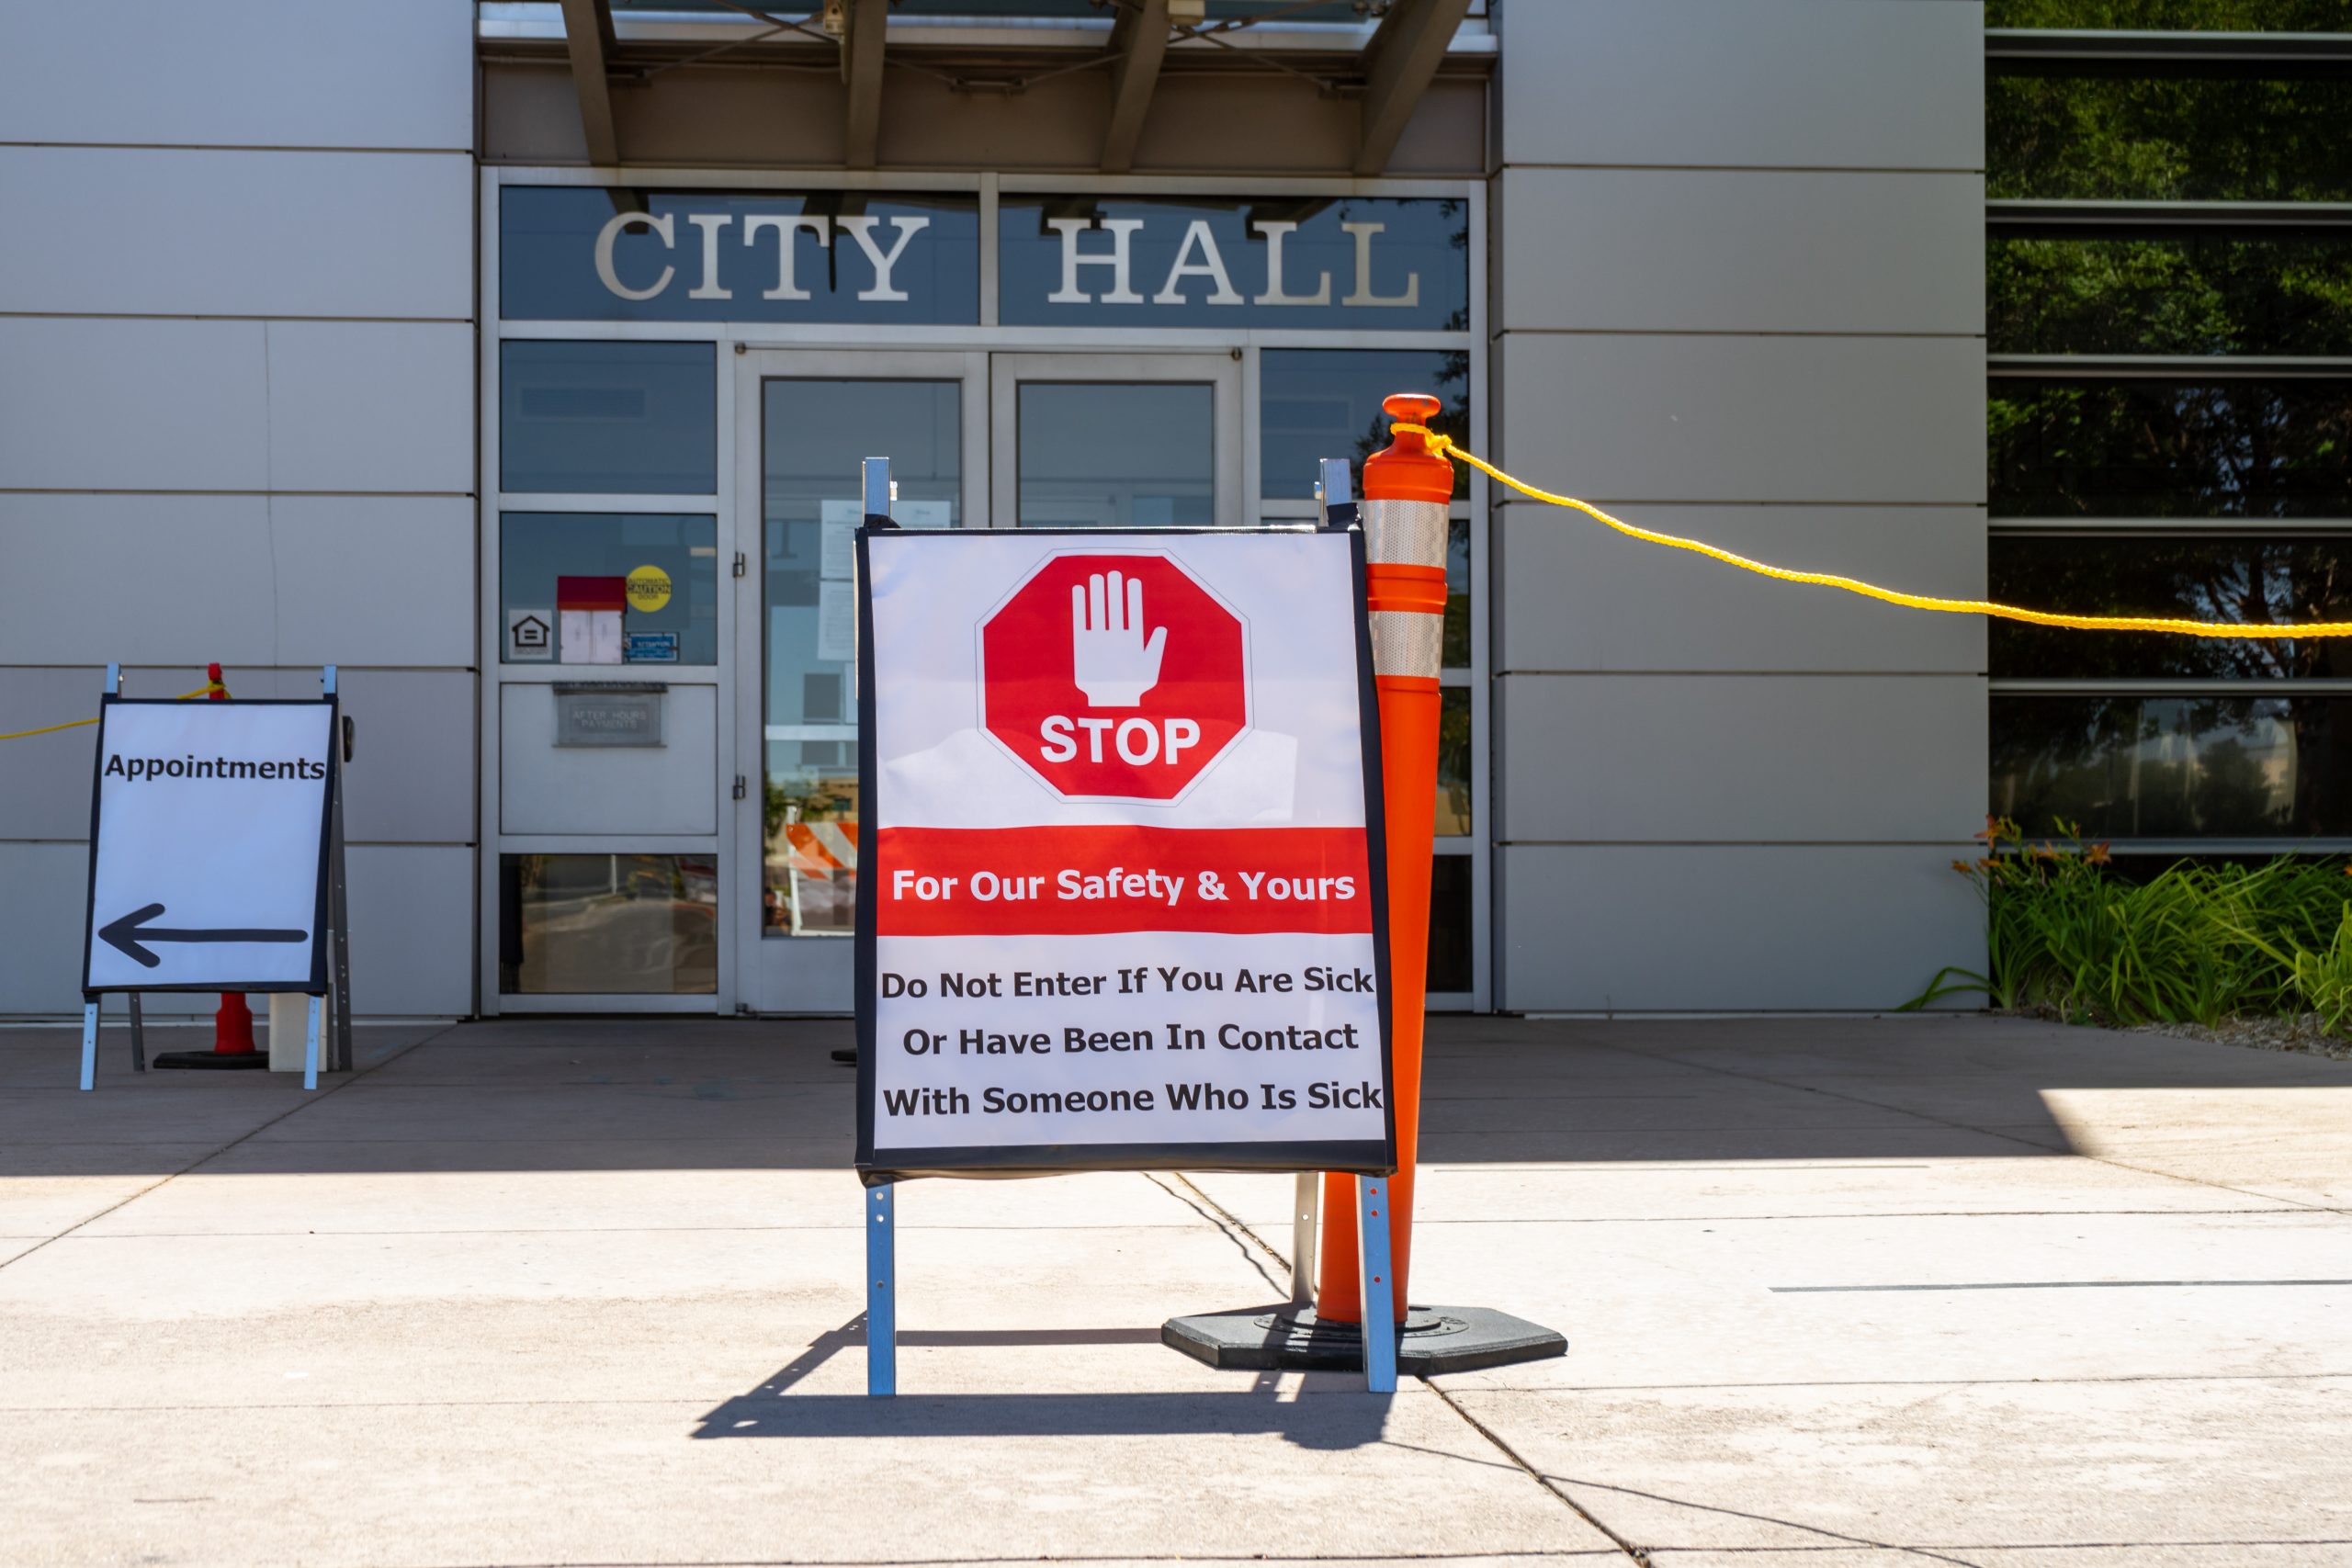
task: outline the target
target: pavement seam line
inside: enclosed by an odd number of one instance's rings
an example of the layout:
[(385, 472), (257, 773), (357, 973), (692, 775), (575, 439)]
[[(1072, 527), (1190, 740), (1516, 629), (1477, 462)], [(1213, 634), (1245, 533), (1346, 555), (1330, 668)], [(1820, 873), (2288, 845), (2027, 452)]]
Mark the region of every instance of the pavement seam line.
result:
[(307, 1093), (292, 1106), (185, 1166), (160, 1178), (17, 1254), (0, 1261), (0, 1271), (15, 1266), (29, 1257), (124, 1208), (185, 1175), (191, 1174), (271, 1127), (356, 1085), (367, 1076), (415, 1049), (456, 1029), (454, 1021), (396, 1050), (375, 1064), (363, 1066), (355, 1062), (348, 1077), (320, 1091)]
[(1433, 1379), (1423, 1379), (1424, 1385), (1452, 1412), (1487, 1441), (1546, 1493), (1563, 1503), (1593, 1529), (1602, 1534), (1640, 1568), (1654, 1568), (1648, 1552), (1599, 1519), (1564, 1488), (1532, 1466), (1497, 1432), (1471, 1414), (1444, 1388)]
[[(1433, 1379), (1424, 1376), (1419, 1380), (1453, 1413), (1547, 1494), (1559, 1500), (1642, 1568), (1653, 1568), (1646, 1553), (1594, 1517), (1575, 1499), (1539, 1472), (1497, 1434), (1468, 1413)], [(1289, 1261), (1247, 1224), (1179, 1172), (1170, 1175), (1217, 1217), (1218, 1224), (1230, 1228), (1286, 1268)]]
[[(1251, 1229), (1180, 1172), (1166, 1172), (1168, 1180), (1163, 1180), (1160, 1173), (1144, 1172), (1147, 1179), (1176, 1198), (1238, 1242), (1245, 1241), (1271, 1258), (1287, 1277), (1292, 1261), (1267, 1243)], [(1272, 1290), (1285, 1291), (1290, 1287), (1287, 1279), (1276, 1280), (1256, 1258), (1249, 1257), (1249, 1246), (1241, 1248), (1251, 1266)], [(1168, 1185), (1171, 1179), (1178, 1187)]]

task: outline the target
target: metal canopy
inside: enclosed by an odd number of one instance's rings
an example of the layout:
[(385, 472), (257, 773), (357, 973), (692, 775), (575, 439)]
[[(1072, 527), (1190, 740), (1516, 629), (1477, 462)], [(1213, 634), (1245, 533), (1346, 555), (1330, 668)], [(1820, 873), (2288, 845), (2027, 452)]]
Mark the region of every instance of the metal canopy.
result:
[(608, 167), (622, 162), (613, 107), (614, 85), (641, 85), (673, 70), (710, 65), (839, 73), (844, 96), (842, 167), (859, 171), (876, 167), (884, 84), (893, 71), (928, 77), (958, 94), (1019, 96), (1044, 80), (1100, 69), (1106, 74), (1105, 110), (1097, 161), (1103, 173), (1130, 172), (1159, 85), (1174, 73), (1261, 72), (1287, 76), (1328, 97), (1359, 99), (1361, 130), (1349, 171), (1363, 177), (1384, 175), (1419, 105), (1441, 69), (1486, 71), (1498, 46), (1481, 0), (1371, 0), (1361, 11), (1318, 0), (1295, 0), (1223, 13), (1181, 0), (1094, 0), (1082, 11), (1041, 1), (1035, 16), (1007, 15), (997, 7), (894, 14), (892, 0), (801, 0), (787, 6), (748, 0), (710, 0), (689, 10), (597, 0), (480, 0), (476, 35), (484, 51), (504, 58), (543, 58), (560, 48), (571, 67), (590, 164)]

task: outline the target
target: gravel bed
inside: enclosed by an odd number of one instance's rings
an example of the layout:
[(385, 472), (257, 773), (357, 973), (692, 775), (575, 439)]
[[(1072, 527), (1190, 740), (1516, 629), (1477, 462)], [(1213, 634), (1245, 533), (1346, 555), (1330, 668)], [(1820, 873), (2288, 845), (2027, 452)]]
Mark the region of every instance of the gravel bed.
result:
[[(2119, 1032), (2171, 1037), (2255, 1049), (2323, 1055), (2338, 1061), (2352, 1061), (2352, 1040), (2328, 1035), (2321, 1026), (2318, 1015), (2307, 1013), (2297, 1017), (2248, 1017), (2230, 1019), (2215, 1028), (2193, 1023), (2154, 1023), (2129, 1027)], [(2039, 1007), (2012, 1010), (1987, 1010), (1991, 1016), (2030, 1018), (2043, 1021), (2065, 1021), (2054, 1009)]]

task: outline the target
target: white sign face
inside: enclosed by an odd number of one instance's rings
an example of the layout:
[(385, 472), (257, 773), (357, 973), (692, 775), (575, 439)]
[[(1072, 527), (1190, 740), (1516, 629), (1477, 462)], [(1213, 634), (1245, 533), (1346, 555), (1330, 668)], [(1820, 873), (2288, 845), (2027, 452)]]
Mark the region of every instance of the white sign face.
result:
[(96, 803), (84, 989), (97, 991), (152, 989), (308, 989), (323, 985), (322, 924), (335, 706), (333, 702), (153, 702), (107, 699), (103, 706), (96, 756)]
[(1385, 903), (1367, 739), (1373, 690), (1364, 658), (1356, 536), (1300, 530), (871, 533), (862, 538), (873, 633), (861, 660), (866, 747), (860, 874), (860, 1169), (880, 1175), (1177, 1168), (1388, 1171), (1395, 1165), (1387, 1063)]

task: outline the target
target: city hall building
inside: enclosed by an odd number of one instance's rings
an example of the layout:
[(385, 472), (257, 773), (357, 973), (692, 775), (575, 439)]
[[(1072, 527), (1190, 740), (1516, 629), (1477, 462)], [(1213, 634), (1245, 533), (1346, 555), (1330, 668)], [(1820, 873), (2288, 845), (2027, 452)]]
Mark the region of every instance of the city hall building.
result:
[[(2100, 201), (1987, 198), (1987, 94), (2013, 67), (2039, 86), (2075, 69), (2062, 36), (2007, 43), (1973, 0), (838, 0), (820, 5), (143, 0), (0, 9), (0, 731), (86, 715), (110, 661), (134, 695), (185, 692), (218, 659), (236, 696), (307, 695), (333, 662), (357, 736), (346, 783), (356, 1010), (370, 1016), (601, 1012), (821, 1014), (848, 1009), (860, 840), (852, 551), (861, 457), (888, 456), (906, 527), (1229, 525), (1315, 516), (1317, 461), (1385, 445), (1384, 393), (1435, 392), (1443, 430), (1527, 480), (1753, 557), (1936, 593), (2159, 602), (2162, 553), (2263, 516), (2295, 582), (2340, 495), (2266, 512), (2124, 455), (2068, 456), (2033, 412), (2059, 394), (2143, 400), (2190, 372), (2116, 363), (2130, 344), (1987, 344), (1987, 243), (2104, 243)], [(1453, 499), (1430, 980), (1434, 1006), (1461, 1010), (1883, 1010), (1984, 954), (1979, 905), (1952, 867), (1987, 812), (2064, 810), (2131, 852), (2256, 852), (2331, 833), (2324, 669), (2196, 669), (2005, 645), (1978, 618), (1910, 613), (1636, 543), (1465, 474)], [(92, 744), (86, 728), (0, 745), (0, 1015), (54, 1016), (77, 1006)], [(2308, 364), (2268, 374), (2306, 422), (2343, 419), (2344, 389)], [(2196, 805), (2219, 736), (2255, 806)]]

